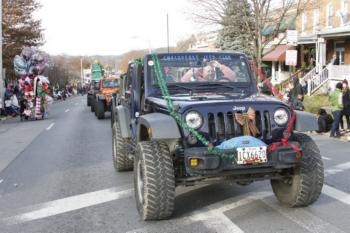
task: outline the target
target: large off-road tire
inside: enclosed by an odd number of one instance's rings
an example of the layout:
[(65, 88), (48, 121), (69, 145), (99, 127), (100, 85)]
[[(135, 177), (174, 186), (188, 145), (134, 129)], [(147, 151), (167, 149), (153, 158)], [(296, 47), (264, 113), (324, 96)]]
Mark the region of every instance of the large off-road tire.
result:
[(294, 168), (292, 172), (292, 176), (288, 178), (288, 177), (282, 180), (271, 180), (271, 183), (273, 191), (278, 200), (284, 205), (291, 207), (307, 206), (315, 202), (318, 198), (322, 190), (324, 178), (324, 168), (322, 158), (319, 149), (311, 137), (301, 133), (294, 133), (290, 139), (293, 141), (297, 141), (301, 146), (302, 152), (301, 164)]
[(120, 172), (123, 171), (131, 171), (133, 168), (134, 163), (133, 160), (128, 157), (127, 139), (122, 138), (119, 124), (116, 121), (113, 125), (112, 132), (112, 144), (113, 160), (113, 164), (115, 169)]
[(111, 116), (110, 114), (111, 118), (110, 116), (111, 120), (111, 128), (113, 128), (113, 124), (114, 124), (116, 118), (115, 117), (115, 110), (116, 106), (115, 105), (116, 103), (115, 98), (112, 98), (111, 105), (111, 114), (110, 112)]
[(105, 115), (105, 106), (104, 101), (100, 100), (98, 100), (96, 104), (96, 115), (98, 119), (104, 119)]
[(134, 185), (136, 204), (141, 217), (144, 220), (160, 220), (169, 218), (172, 214), (174, 209), (175, 193), (175, 181), (173, 163), (167, 144), (157, 141), (146, 141), (138, 143), (134, 162)]
[(87, 95), (87, 106), (91, 106), (91, 99), (89, 95)]
[(96, 102), (92, 97), (91, 99), (91, 103), (90, 101), (91, 105), (91, 112), (95, 112), (95, 102)]

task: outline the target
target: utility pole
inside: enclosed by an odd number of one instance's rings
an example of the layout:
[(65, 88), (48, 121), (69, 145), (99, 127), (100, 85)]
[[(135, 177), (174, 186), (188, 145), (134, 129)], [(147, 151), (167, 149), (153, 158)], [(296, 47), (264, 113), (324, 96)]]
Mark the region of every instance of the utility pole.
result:
[(83, 67), (83, 60), (81, 56), (80, 60), (81, 70), (81, 87), (83, 87), (84, 82)]
[(168, 12), (166, 16), (167, 18), (167, 44), (168, 54), (170, 52), (169, 41), (169, 19)]
[(3, 62), (2, 58), (3, 50), (2, 51), (3, 44), (2, 27), (2, 0), (0, 0), (0, 36), (1, 34), (0, 41), (0, 109), (4, 106), (3, 102), (4, 92), (4, 85), (3, 68)]

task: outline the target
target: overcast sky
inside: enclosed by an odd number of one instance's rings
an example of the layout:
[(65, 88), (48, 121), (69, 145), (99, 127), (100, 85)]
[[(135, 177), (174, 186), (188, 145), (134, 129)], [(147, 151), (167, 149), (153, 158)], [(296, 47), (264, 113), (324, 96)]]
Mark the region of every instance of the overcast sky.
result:
[(149, 44), (153, 47), (166, 47), (166, 14), (169, 13), (170, 31), (170, 44), (174, 46), (177, 41), (185, 38), (198, 30), (198, 24), (197, 26), (192, 22), (189, 9), (191, 5), (189, 0), (39, 0), (43, 7), (37, 12), (38, 17), (42, 20), (46, 44), (42, 48), (52, 54), (87, 55), (111, 55), (120, 54), (133, 49), (148, 48)]

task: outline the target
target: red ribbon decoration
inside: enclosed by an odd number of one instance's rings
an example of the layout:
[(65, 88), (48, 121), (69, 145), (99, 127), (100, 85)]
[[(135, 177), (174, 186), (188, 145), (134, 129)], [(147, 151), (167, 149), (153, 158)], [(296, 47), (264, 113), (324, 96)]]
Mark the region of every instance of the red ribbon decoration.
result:
[[(270, 153), (276, 150), (280, 147), (284, 146), (288, 146), (292, 148), (295, 152), (296, 150), (298, 160), (301, 156), (302, 152), (300, 148), (297, 145), (288, 143), (288, 140), (290, 136), (293, 129), (293, 126), (296, 118), (294, 110), (292, 103), (290, 106), (291, 114), (291, 120), (290, 120), (287, 128), (284, 133), (284, 136), (281, 141), (282, 142), (274, 143), (268, 146), (268, 153)], [(260, 77), (263, 82), (266, 82), (267, 87), (272, 91), (272, 94), (280, 99), (282, 99), (282, 94), (274, 87), (273, 86), (269, 79), (263, 74), (261, 70), (258, 69), (254, 63), (251, 63), (251, 66), (254, 70), (256, 74)]]

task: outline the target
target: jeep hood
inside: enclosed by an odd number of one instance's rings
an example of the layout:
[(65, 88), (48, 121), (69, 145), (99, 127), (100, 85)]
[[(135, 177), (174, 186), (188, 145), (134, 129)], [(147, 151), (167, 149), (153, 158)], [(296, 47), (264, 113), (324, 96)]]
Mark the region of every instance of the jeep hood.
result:
[[(171, 98), (175, 106), (178, 106), (180, 112), (186, 111), (186, 109), (196, 107), (200, 107), (211, 106), (215, 109), (215, 106), (229, 105), (231, 106), (235, 105), (240, 106), (263, 104), (268, 104), (283, 105), (289, 107), (285, 103), (274, 97), (269, 96), (260, 94), (257, 94), (242, 98), (228, 98), (224, 95), (212, 95), (204, 96), (206, 95), (194, 96), (172, 96)], [(163, 98), (155, 97), (148, 97), (147, 100), (161, 107), (166, 108), (166, 102)]]

